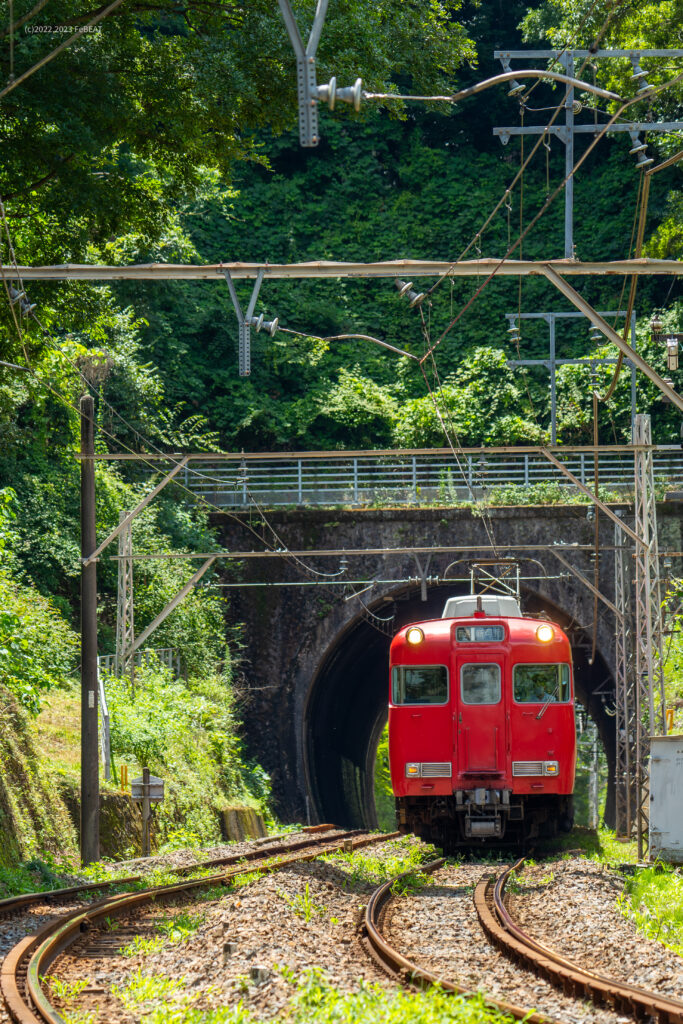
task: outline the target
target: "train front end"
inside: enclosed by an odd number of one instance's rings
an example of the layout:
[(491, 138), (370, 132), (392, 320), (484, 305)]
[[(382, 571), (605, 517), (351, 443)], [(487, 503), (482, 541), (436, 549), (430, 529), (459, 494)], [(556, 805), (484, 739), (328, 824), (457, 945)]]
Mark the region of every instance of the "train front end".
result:
[(447, 602), (444, 617), (407, 626), (393, 638), (390, 657), (389, 742), (392, 787), (397, 800), (399, 827), (448, 849), (485, 843), (516, 844), (571, 828), (576, 748), (572, 669), (569, 640), (554, 623), (523, 617), (514, 599), (502, 598), (477, 601), (458, 597)]

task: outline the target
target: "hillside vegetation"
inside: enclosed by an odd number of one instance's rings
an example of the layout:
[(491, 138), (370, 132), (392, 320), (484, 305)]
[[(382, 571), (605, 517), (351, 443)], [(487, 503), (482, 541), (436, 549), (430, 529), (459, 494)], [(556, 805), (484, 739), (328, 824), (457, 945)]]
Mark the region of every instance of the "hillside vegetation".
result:
[[(20, 280), (12, 265), (87, 263), (428, 259), (503, 255), (562, 178), (565, 153), (557, 141), (540, 150), (495, 216), (486, 220), (521, 166), (521, 143), (501, 147), (491, 128), (526, 123), (562, 99), (562, 89), (547, 83), (534, 87), (525, 110), (500, 87), (456, 106), (386, 100), (321, 112), (322, 145), (311, 151), (298, 147), (294, 60), (276, 4), (188, 0), (182, 9), (158, 0), (121, 8), (0, 100), (3, 158), (0, 164), (0, 248), (6, 297), (0, 304), (0, 733), (27, 734), (24, 758), (31, 759), (31, 724), (47, 701), (68, 701), (78, 667), (79, 501), (79, 396), (95, 395), (98, 453), (543, 443), (549, 438), (548, 373), (510, 368), (509, 359), (547, 356), (546, 327), (524, 323), (518, 347), (507, 340), (505, 313), (566, 307), (543, 280), (495, 279), (474, 299), (482, 279), (414, 282), (423, 291), (436, 285), (420, 309), (409, 309), (390, 281), (292, 281), (264, 284), (257, 310), (280, 318), (283, 329), (273, 337), (254, 333), (252, 377), (237, 377), (236, 320), (223, 282), (110, 283), (30, 282), (21, 301), (8, 302)], [(491, 57), (495, 47), (589, 45), (599, 31), (601, 47), (677, 46), (681, 22), (681, 0), (610, 8), (575, 0), (406, 2), (402, 0), (332, 1), (318, 56), (318, 80), (348, 83), (360, 75), (368, 91), (427, 95), (449, 93), (500, 70)], [(176, 795), (176, 819), (202, 786), (211, 796), (187, 829), (206, 840), (214, 827), (206, 808), (225, 798), (266, 804), (267, 780), (241, 749), (239, 642), (225, 634), (225, 607), (210, 573), (154, 634), (154, 644), (180, 651), (184, 682), (155, 669), (138, 683), (183, 733), (147, 730), (145, 707), (129, 682), (115, 682), (114, 758), (192, 779), (184, 796)], [(576, 246), (579, 259), (611, 259), (630, 255), (640, 182), (625, 135), (603, 139), (576, 175)], [(137, 553), (211, 550), (216, 542), (207, 514), (176, 481), (136, 519), (132, 538)], [(683, 253), (683, 197), (679, 163), (653, 178), (645, 235), (647, 255), (680, 258)], [(158, 466), (103, 462), (97, 468), (97, 528), (103, 538), (148, 489)], [(151, 560), (135, 564), (136, 629), (144, 628), (191, 575), (190, 561)], [(649, 316), (660, 309), (667, 330), (681, 329), (683, 302), (678, 281), (651, 278), (637, 287), (638, 347), (663, 372), (665, 354), (650, 341)], [(566, 365), (558, 373), (558, 429), (561, 442), (592, 441), (589, 370)], [(0, 55), (4, 82), (47, 55), (55, 35), (18, 29)], [(514, 254), (533, 259), (561, 255), (563, 214), (560, 194)], [(14, 0), (13, 17), (32, 26), (84, 26), (92, 12), (64, 0), (36, 12), (32, 0)], [(116, 562), (104, 556), (98, 566), (100, 651), (114, 650)], [(610, 401), (600, 406), (599, 437), (608, 442), (628, 440), (630, 392), (624, 372)], [(652, 415), (655, 440), (670, 443), (679, 438), (680, 416), (640, 377), (637, 406)], [(590, 340), (584, 323), (567, 321), (558, 328), (558, 354), (569, 357), (615, 354)], [(3, 797), (3, 828), (28, 837), (12, 847), (18, 857), (54, 842), (43, 822), (22, 831), (9, 794)], [(680, 83), (629, 109), (639, 121), (680, 117)], [(627, 294), (620, 279), (581, 280), (582, 293), (601, 309), (624, 308)], [(595, 62), (596, 82), (632, 96), (631, 64), (627, 60)], [(375, 336), (418, 356), (443, 337), (423, 373), (416, 363), (356, 336)], [(678, 150), (680, 137), (650, 134), (647, 145), (658, 161)], [(651, 84), (664, 84), (679, 68), (651, 64)], [(191, 745), (191, 706), (201, 709), (202, 742)], [(294, 4), (302, 25), (311, 24), (314, 0)], [(604, 390), (613, 371), (603, 366), (597, 384)]]

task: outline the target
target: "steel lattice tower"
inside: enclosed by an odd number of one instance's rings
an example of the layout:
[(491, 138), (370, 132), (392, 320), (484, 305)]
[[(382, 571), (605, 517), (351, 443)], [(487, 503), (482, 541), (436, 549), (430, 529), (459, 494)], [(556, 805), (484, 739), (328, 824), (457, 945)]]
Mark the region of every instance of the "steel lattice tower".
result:
[[(115, 671), (117, 675), (127, 674), (130, 670), (131, 653), (134, 641), (134, 612), (132, 530), (132, 522), (127, 524), (118, 536), (118, 574)], [(124, 521), (128, 513), (120, 512), (119, 523)]]
[(635, 689), (636, 707), (636, 827), (638, 838), (638, 854), (642, 859), (649, 818), (649, 774), (646, 763), (649, 753), (651, 735), (666, 734), (666, 724), (663, 670), (662, 618), (657, 531), (657, 519), (655, 499), (650, 416), (638, 414), (635, 421), (633, 444), (643, 446), (636, 449), (634, 455), (635, 483), (635, 530), (642, 542), (635, 545), (635, 616), (636, 622), (635, 645), (636, 675)]

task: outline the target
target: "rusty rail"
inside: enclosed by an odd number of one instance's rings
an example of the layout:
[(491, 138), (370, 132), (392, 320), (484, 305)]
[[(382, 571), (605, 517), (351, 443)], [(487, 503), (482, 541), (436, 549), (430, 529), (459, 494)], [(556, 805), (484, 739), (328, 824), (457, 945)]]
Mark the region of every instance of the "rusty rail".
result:
[[(382, 933), (382, 926), (394, 884), (413, 872), (431, 873), (444, 864), (445, 859), (441, 858), (392, 878), (375, 889), (368, 902), (364, 916), (362, 942), (368, 954), (388, 975), (407, 987), (415, 989), (424, 989), (437, 985), (446, 992), (472, 997), (478, 994), (453, 980), (448, 980), (429, 971), (405, 957), (388, 942)], [(532, 1024), (554, 1024), (553, 1018), (509, 1003), (486, 997), (486, 1004), (519, 1020), (524, 1020)]]
[[(38, 904), (70, 899), (80, 895), (138, 883), (142, 878), (141, 874), (122, 877), (49, 890), (26, 893), (0, 899), (0, 916), (19, 912), (27, 907)], [(194, 871), (221, 865), (253, 860), (269, 855), (276, 855), (284, 851), (293, 851), (312, 844), (310, 839), (305, 839), (295, 843), (277, 843), (293, 833), (281, 833), (261, 840), (262, 845), (258, 849), (183, 866), (173, 869), (173, 873), (180, 875), (189, 874)], [(317, 833), (336, 829), (335, 824), (320, 824), (301, 828), (302, 833), (313, 835)], [(363, 830), (345, 832), (346, 837), (358, 834)]]
[(492, 942), (513, 960), (522, 962), (570, 995), (611, 1006), (616, 1012), (637, 1018), (652, 1017), (660, 1024), (683, 1024), (683, 1001), (663, 995), (590, 971), (571, 961), (524, 932), (512, 918), (505, 904), (505, 886), (510, 876), (523, 862), (524, 857), (505, 870), (497, 879), (482, 879), (475, 891), (475, 904), (482, 927)]
[[(212, 865), (231, 866), (230, 870), (195, 879), (149, 888), (136, 893), (115, 894), (86, 907), (81, 906), (42, 927), (33, 935), (25, 937), (7, 954), (0, 970), (0, 990), (12, 1020), (19, 1024), (64, 1024), (62, 1016), (53, 1008), (40, 982), (55, 959), (79, 938), (82, 933), (106, 917), (118, 916), (140, 905), (154, 901), (162, 901), (203, 888), (230, 884), (231, 879), (247, 870), (253, 873), (275, 872), (298, 862), (311, 860), (320, 855), (358, 848), (399, 837), (399, 832), (384, 834), (364, 834), (353, 830), (343, 832), (327, 841), (318, 836), (288, 846), (283, 844), (249, 853), (188, 866), (186, 870), (195, 870)], [(282, 851), (292, 852), (293, 847), (295, 855), (272, 861)], [(256, 858), (265, 862), (248, 867)], [(89, 891), (93, 885), (82, 887)], [(76, 886), (67, 891), (72, 894)]]

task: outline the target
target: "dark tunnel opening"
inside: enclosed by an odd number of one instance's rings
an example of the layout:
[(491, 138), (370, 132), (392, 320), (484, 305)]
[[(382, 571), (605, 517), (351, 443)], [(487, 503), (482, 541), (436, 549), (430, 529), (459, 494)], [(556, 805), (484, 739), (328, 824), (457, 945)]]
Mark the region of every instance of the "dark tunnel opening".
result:
[[(306, 761), (309, 791), (317, 820), (334, 822), (347, 827), (377, 827), (373, 786), (374, 752), (387, 715), (389, 646), (394, 633), (408, 623), (440, 616), (447, 597), (466, 590), (456, 586), (430, 587), (427, 602), (422, 601), (418, 590), (397, 592), (369, 607), (378, 617), (385, 617), (394, 609), (396, 614), (389, 633), (366, 618), (358, 618), (340, 635), (326, 654), (312, 683), (304, 719)], [(589, 639), (561, 609), (533, 592), (523, 593), (522, 604), (525, 613), (536, 614), (542, 611), (568, 631), (573, 649), (577, 698), (596, 722), (610, 767), (609, 778), (613, 780), (614, 750), (613, 721), (606, 712), (605, 694), (609, 695), (611, 674), (599, 652), (594, 664), (589, 665)], [(613, 813), (613, 785), (609, 782), (605, 817), (608, 823)]]

